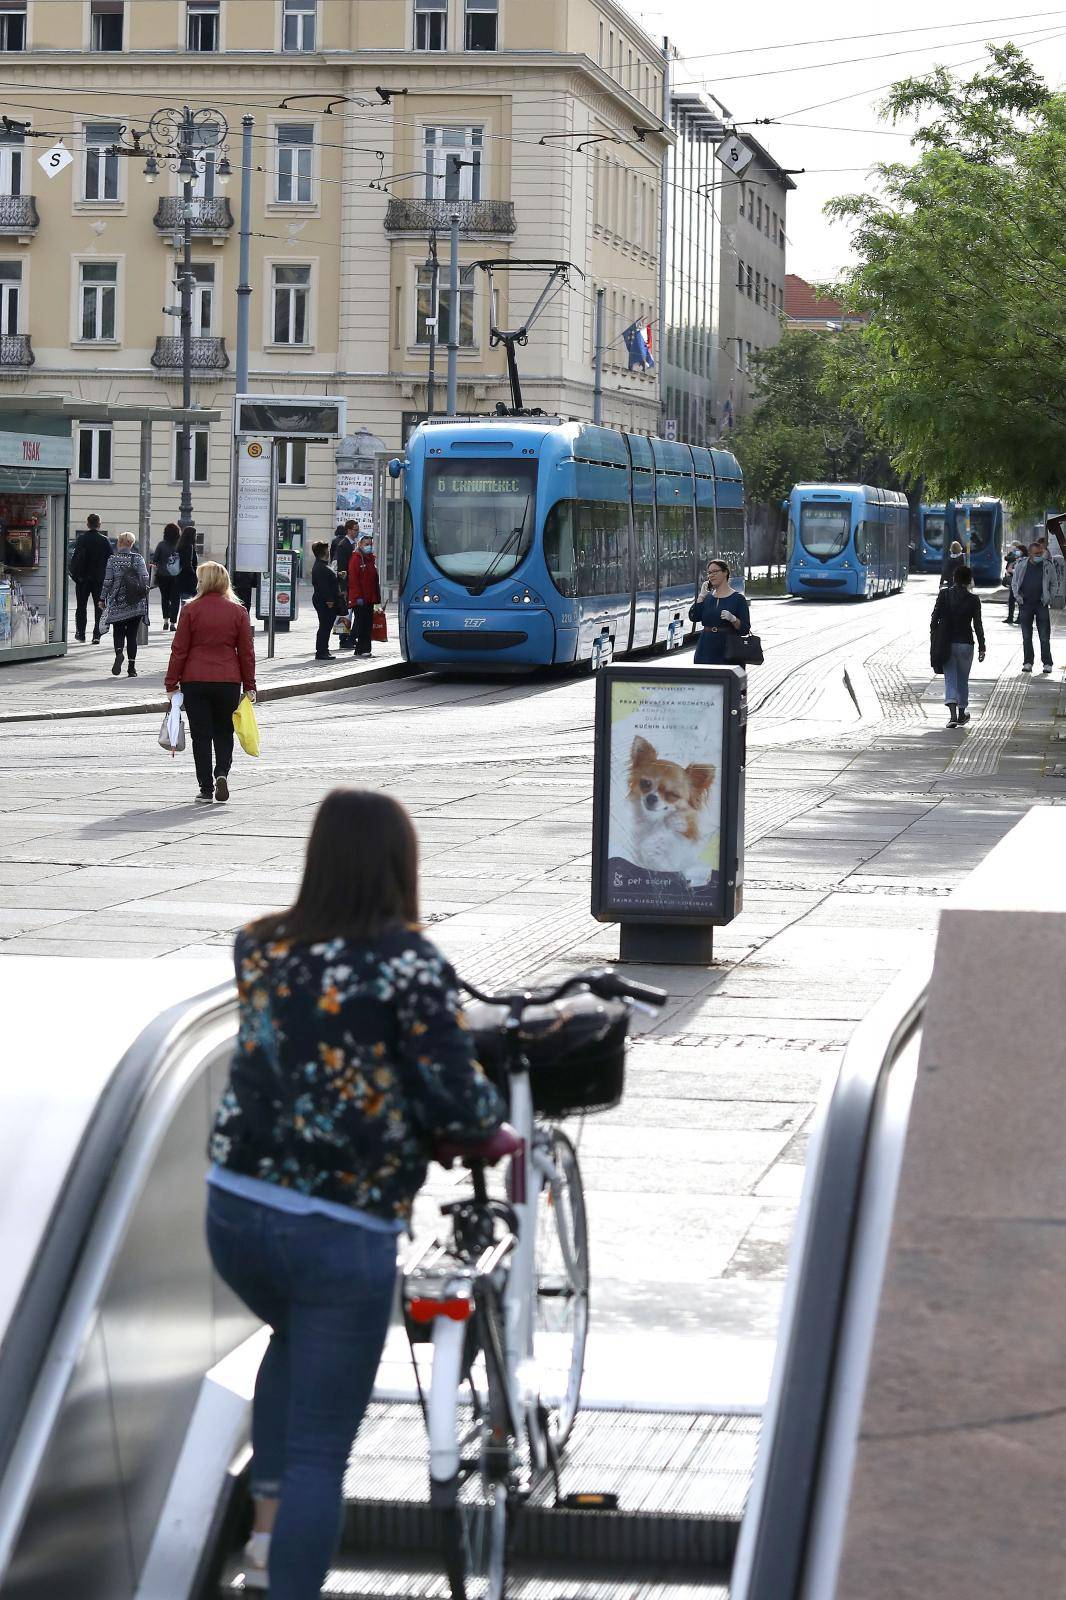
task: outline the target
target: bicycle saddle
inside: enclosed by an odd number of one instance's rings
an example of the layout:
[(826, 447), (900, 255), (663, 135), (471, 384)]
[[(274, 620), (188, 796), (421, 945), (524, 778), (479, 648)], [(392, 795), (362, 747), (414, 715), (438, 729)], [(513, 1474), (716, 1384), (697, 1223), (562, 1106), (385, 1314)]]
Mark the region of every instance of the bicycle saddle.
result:
[(494, 1133), (484, 1140), (465, 1140), (447, 1137), (436, 1142), (433, 1148), (434, 1159), (442, 1166), (449, 1167), (457, 1160), (467, 1164), (474, 1162), (493, 1165), (518, 1151), (522, 1145), (522, 1140), (513, 1127), (504, 1122)]

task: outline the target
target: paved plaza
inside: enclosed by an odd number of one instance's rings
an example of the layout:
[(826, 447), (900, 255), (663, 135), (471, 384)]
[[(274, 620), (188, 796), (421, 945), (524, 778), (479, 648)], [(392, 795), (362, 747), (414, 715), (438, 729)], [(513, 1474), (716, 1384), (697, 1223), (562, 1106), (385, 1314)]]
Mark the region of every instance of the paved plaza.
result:
[[(943, 898), (1034, 801), (1056, 804), (1066, 791), (1064, 676), (1022, 678), (1019, 631), (1004, 626), (1002, 604), (986, 599), (988, 661), (975, 670), (972, 725), (950, 733), (928, 663), (928, 620), (935, 580), (916, 578), (903, 595), (860, 607), (770, 600), (754, 606), (767, 664), (751, 672), (744, 912), (718, 935), (712, 969), (641, 968), (671, 993), (663, 1015), (641, 1023), (623, 1106), (584, 1125), (580, 1156), (590, 1199), (595, 1305), (588, 1397), (633, 1384), (648, 1398), (754, 1405), (762, 1399), (812, 1113), (857, 1023), (906, 963), (928, 955)], [(172, 760), (155, 745), (158, 714), (8, 722), (0, 727), (0, 798), (6, 843), (0, 858), (0, 956), (211, 958), (225, 974), (233, 931), (247, 919), (289, 900), (298, 880), (305, 836), (321, 796), (335, 784), (372, 783), (405, 800), (422, 836), (424, 910), (432, 932), (463, 974), (483, 985), (534, 981), (617, 957), (618, 931), (589, 917), (594, 682), (586, 673), (501, 680), (403, 677), (277, 700), (261, 708), (263, 756), (255, 763), (237, 758), (230, 805), (195, 809), (191, 759)], [(0, 673), (0, 712), (47, 710), (50, 678), (87, 671), (71, 659)]]

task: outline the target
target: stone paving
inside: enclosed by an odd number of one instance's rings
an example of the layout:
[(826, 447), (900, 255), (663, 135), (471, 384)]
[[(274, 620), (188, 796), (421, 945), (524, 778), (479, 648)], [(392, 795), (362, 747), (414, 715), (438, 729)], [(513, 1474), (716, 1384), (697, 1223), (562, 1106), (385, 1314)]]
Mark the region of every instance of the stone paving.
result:
[[(581, 1130), (581, 1157), (590, 1199), (595, 1303), (588, 1392), (747, 1405), (762, 1398), (813, 1106), (838, 1065), (852, 1028), (905, 964), (930, 952), (939, 909), (950, 890), (1034, 801), (1058, 804), (1066, 794), (1066, 704), (1061, 676), (1020, 678), (1020, 640), (994, 602), (985, 604), (990, 656), (973, 678), (973, 724), (951, 734), (927, 662), (932, 580), (916, 579), (904, 595), (862, 607), (767, 601), (757, 608), (768, 664), (751, 674), (744, 913), (718, 935), (712, 969), (641, 968), (671, 994), (662, 1016), (640, 1022), (624, 1104)], [(415, 815), (423, 844), (424, 906), (433, 933), (463, 973), (483, 984), (537, 980), (617, 957), (618, 933), (588, 915), (593, 683), (574, 673), (503, 681), (419, 677), (349, 688), (263, 707), (263, 759), (237, 767), (230, 806), (194, 810), (191, 763), (172, 761), (154, 746), (155, 719), (146, 715), (0, 727), (0, 803), (7, 845), (0, 855), (0, 955), (216, 957), (223, 972), (235, 927), (292, 896), (316, 803), (334, 783), (370, 782), (400, 795)], [(420, 1207), (420, 1225), (429, 1225), (432, 1195)], [(56, 664), (34, 668), (42, 684)]]

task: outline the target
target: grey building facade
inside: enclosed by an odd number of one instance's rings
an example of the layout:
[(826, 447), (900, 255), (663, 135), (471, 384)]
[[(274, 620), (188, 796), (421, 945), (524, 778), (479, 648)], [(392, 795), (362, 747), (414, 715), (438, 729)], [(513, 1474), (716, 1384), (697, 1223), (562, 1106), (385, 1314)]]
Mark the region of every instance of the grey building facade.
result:
[(662, 340), (662, 432), (687, 443), (704, 444), (715, 432), (715, 370), (718, 341), (716, 332), (720, 243), (719, 211), (712, 186), (721, 170), (713, 152), (725, 132), (720, 113), (714, 112), (698, 94), (674, 92), (670, 102), (671, 124), (677, 140), (668, 157), (668, 180), (664, 188), (666, 260), (664, 336)]
[(725, 431), (751, 408), (753, 385), (752, 357), (779, 342), (782, 333), (787, 257), (787, 195), (796, 187), (791, 178), (746, 129), (740, 137), (756, 153), (739, 180), (726, 179), (720, 192), (719, 280), (720, 286), (715, 392), (715, 413), (719, 433)]

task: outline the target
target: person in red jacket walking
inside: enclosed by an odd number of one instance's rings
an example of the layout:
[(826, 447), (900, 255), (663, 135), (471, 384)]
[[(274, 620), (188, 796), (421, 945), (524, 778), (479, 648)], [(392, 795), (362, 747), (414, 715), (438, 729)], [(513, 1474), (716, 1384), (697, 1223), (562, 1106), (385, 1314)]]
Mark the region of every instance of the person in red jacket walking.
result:
[(375, 606), (381, 603), (381, 590), (374, 552), (373, 534), (364, 533), (359, 536), (357, 546), (348, 564), (348, 602), (352, 617), (352, 631), (354, 638), (354, 653), (358, 655), (371, 655), (373, 612)]
[(199, 791), (197, 803), (226, 802), (229, 798), (228, 778), (232, 762), (234, 735), (232, 719), (240, 701), (241, 687), (253, 702), (256, 698), (254, 645), (248, 613), (233, 593), (227, 568), (210, 560), (197, 567), (197, 597), (182, 607), (164, 683), (169, 696), (181, 688), (187, 712)]

